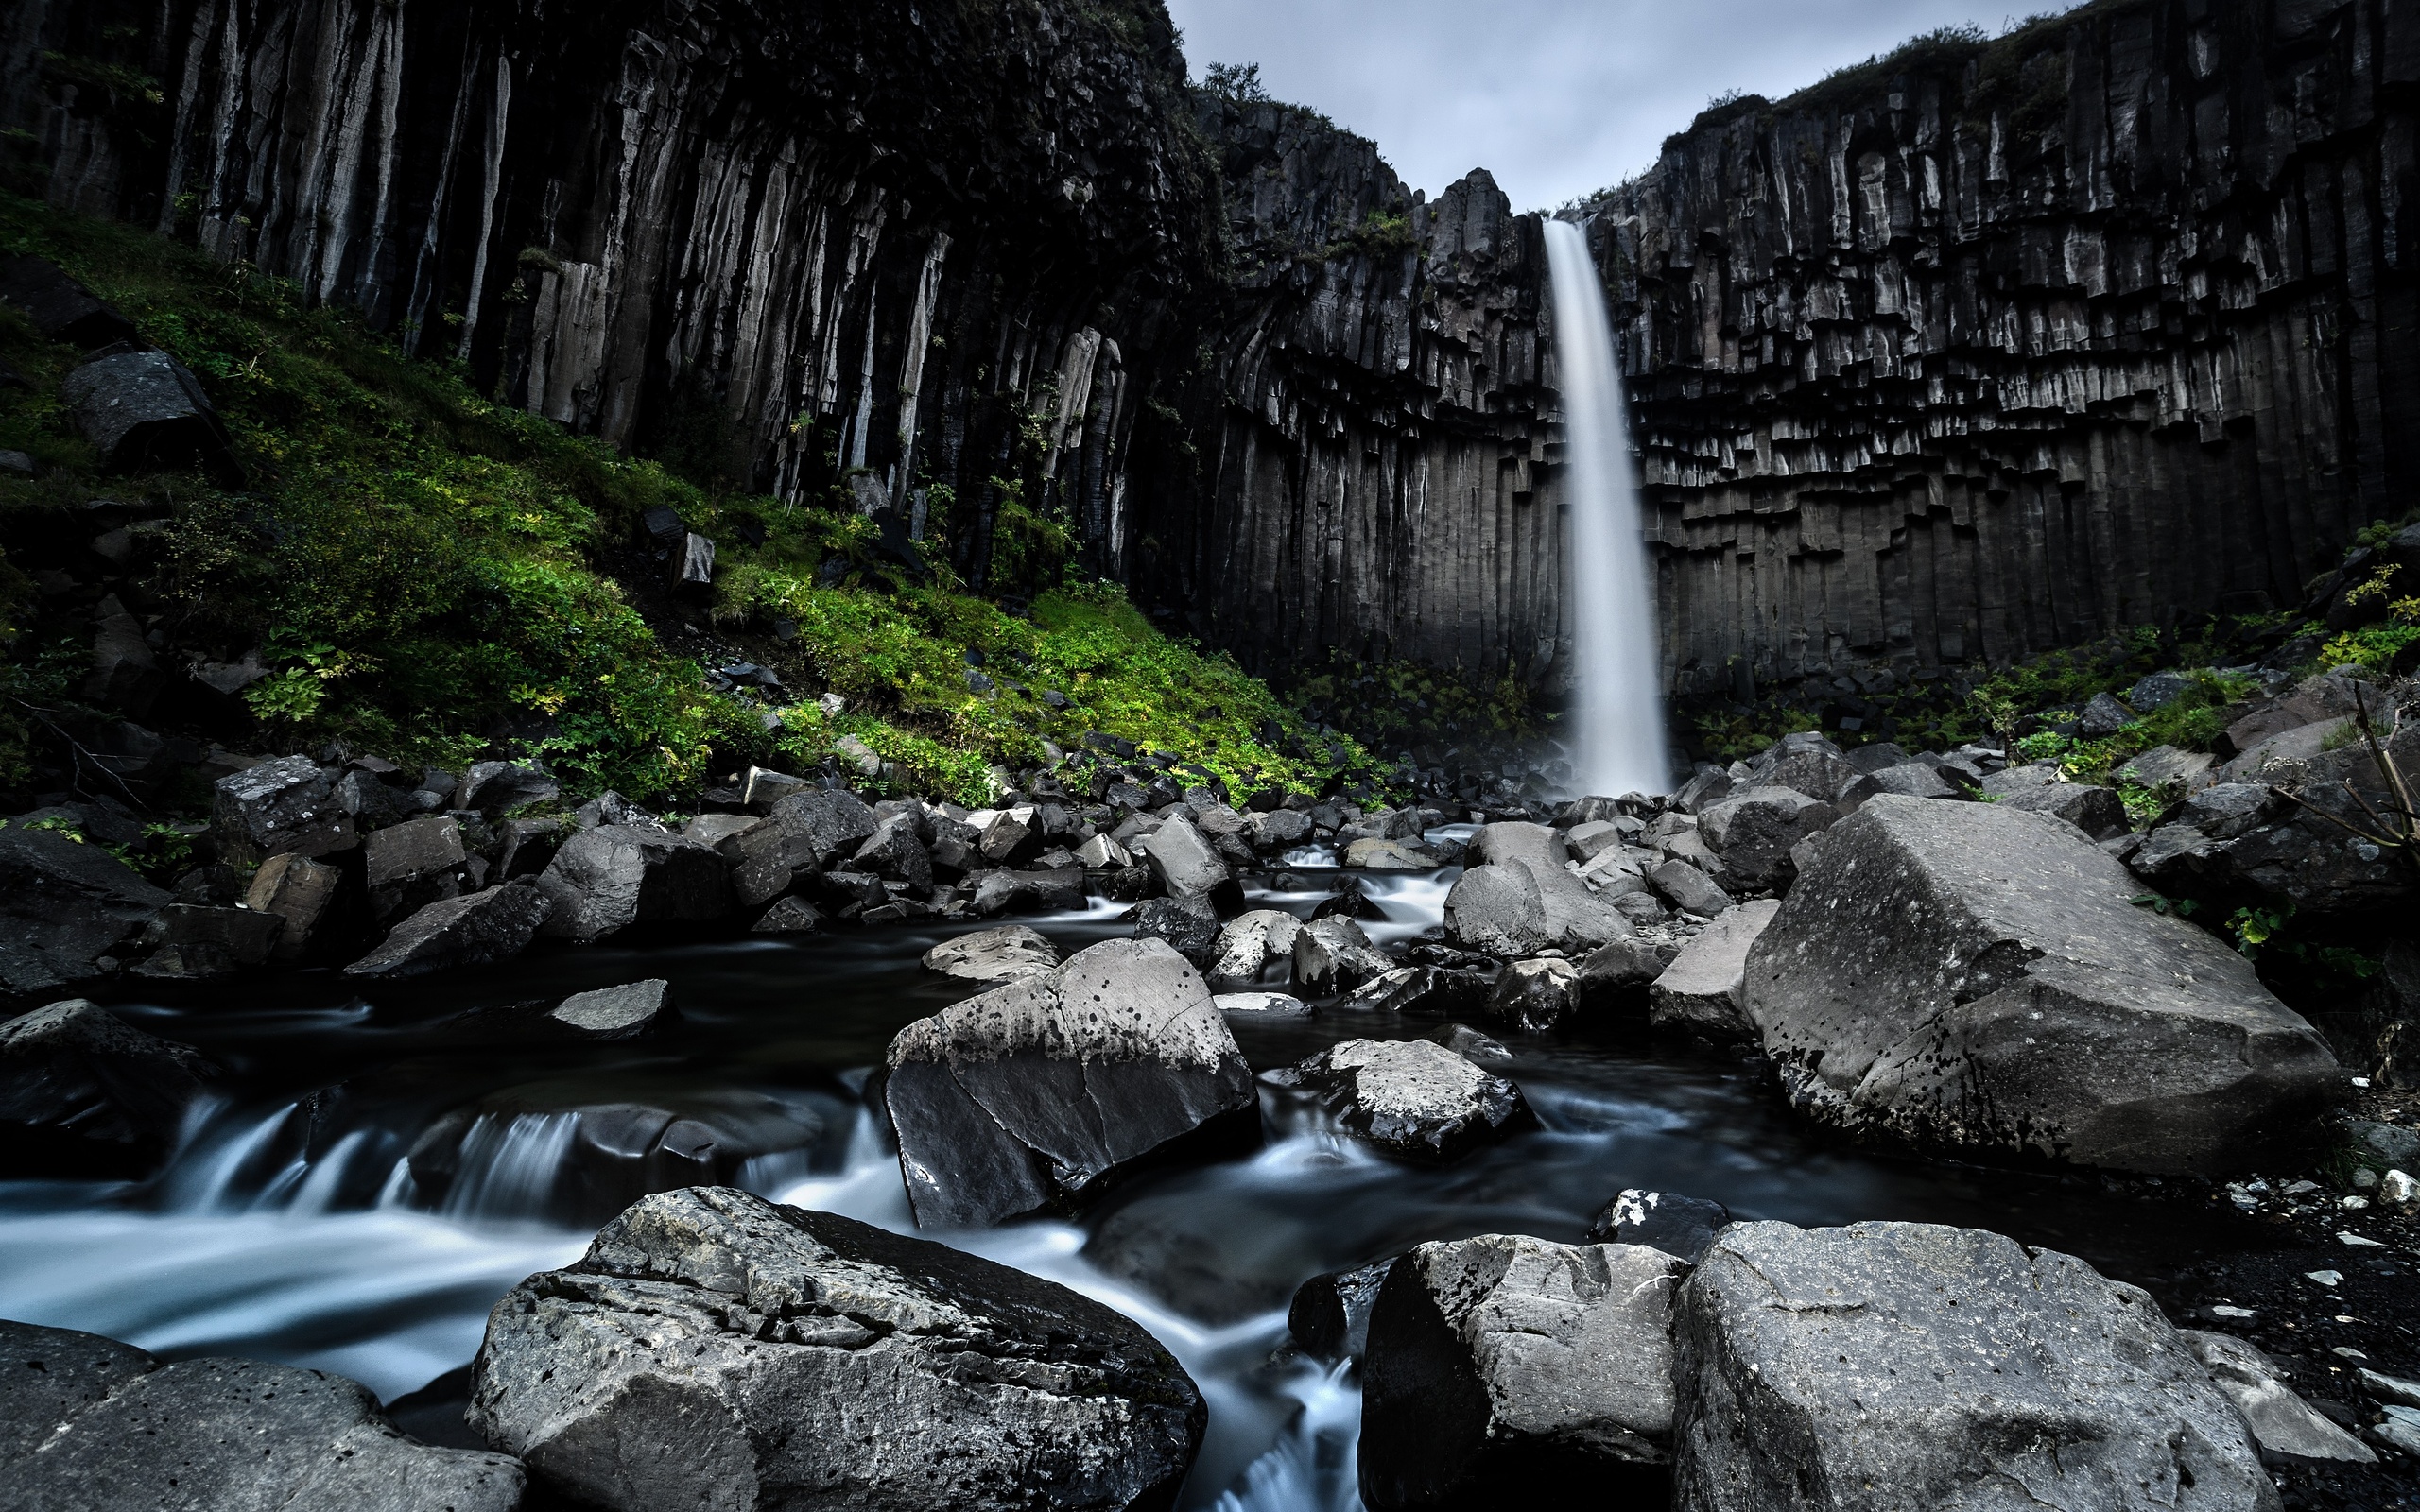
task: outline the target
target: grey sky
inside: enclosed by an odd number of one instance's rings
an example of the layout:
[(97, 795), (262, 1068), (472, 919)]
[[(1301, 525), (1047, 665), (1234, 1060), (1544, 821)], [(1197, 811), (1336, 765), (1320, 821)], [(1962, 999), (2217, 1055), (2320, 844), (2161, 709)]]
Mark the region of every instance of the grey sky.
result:
[[(1945, 24), (1974, 23), (1996, 33), (2013, 18), (2007, 0), (1167, 0), (1197, 78), (1210, 62), (1257, 62), (1271, 94), (1325, 112), (1341, 126), (1373, 139), (1408, 183), (1434, 194), (1477, 165), (1490, 168), (1519, 210), (1551, 207), (1650, 166), (1664, 137), (1684, 128), (1713, 95), (1734, 88), (1776, 97)], [(2066, 0), (2032, 0), (2020, 14), (2067, 9)]]

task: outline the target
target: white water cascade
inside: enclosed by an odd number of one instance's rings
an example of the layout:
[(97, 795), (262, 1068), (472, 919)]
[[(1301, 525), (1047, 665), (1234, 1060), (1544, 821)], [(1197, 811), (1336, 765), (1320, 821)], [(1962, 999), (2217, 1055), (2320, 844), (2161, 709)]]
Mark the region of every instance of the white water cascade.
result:
[(1578, 794), (1616, 796), (1634, 791), (1660, 794), (1670, 787), (1653, 595), (1637, 492), (1630, 466), (1627, 428), (1611, 324), (1583, 229), (1573, 222), (1548, 219), (1544, 228), (1552, 281), (1556, 352), (1564, 418), (1568, 513), (1568, 581), (1573, 608), (1577, 699), (1572, 755)]

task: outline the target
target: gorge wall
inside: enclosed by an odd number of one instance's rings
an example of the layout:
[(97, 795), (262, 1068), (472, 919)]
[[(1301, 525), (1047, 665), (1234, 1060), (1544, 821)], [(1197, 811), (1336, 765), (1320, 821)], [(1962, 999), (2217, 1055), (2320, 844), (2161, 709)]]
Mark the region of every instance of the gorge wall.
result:
[[(880, 511), (946, 537), (962, 573), (985, 583), (995, 540), (1043, 515), (1063, 519), (1093, 566), (1265, 673), (1347, 654), (1416, 660), (1554, 690), (1567, 662), (1552, 326), (1540, 230), (1478, 172), (1430, 199), (1407, 190), (1371, 145), (1302, 110), (1192, 90), (1156, 0), (952, 0), (777, 8), (723, 0), (26, 0), (0, 19), (0, 123), (33, 134), (53, 200), (160, 226), (358, 308), (414, 352), (461, 358), (499, 398), (644, 452), (714, 445), (735, 482), (786, 497)], [(1705, 694), (1881, 665), (1910, 671), (2006, 659), (2136, 624), (2289, 603), (2358, 525), (2411, 508), (2420, 407), (2411, 189), (2420, 20), (2414, 0), (2103, 0), (1997, 42), (1934, 40), (1775, 103), (1743, 99), (1703, 115), (1644, 177), (1583, 204), (1626, 346), (1670, 685)]]

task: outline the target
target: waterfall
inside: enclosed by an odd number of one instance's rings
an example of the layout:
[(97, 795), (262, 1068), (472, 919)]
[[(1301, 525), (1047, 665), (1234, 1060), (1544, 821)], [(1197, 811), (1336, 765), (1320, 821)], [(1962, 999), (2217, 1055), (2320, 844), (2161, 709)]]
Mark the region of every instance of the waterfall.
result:
[(1569, 530), (1567, 562), (1575, 644), (1576, 726), (1571, 746), (1579, 794), (1615, 796), (1633, 791), (1662, 793), (1670, 787), (1670, 760), (1665, 730), (1652, 591), (1637, 492), (1632, 474), (1625, 416), (1611, 324), (1583, 229), (1572, 221), (1547, 220), (1544, 231), (1552, 281), (1556, 354), (1564, 409)]

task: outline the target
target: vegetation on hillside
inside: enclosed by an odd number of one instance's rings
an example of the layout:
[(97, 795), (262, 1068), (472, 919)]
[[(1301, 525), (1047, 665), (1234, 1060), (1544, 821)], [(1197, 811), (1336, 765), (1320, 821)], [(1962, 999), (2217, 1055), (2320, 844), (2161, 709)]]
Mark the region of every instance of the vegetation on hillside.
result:
[[(345, 747), (452, 769), (488, 753), (540, 757), (578, 794), (612, 787), (639, 798), (680, 795), (750, 761), (803, 767), (860, 745), (890, 763), (884, 780), (973, 801), (992, 789), (988, 767), (1037, 765), (1092, 733), (1132, 742), (1246, 790), (1266, 785), (1318, 791), (1374, 772), (1368, 754), (1350, 738), (1325, 736), (1228, 660), (1157, 632), (1112, 586), (1070, 577), (1063, 531), (1007, 504), (1015, 581), (1036, 595), (1021, 613), (964, 592), (942, 564), (886, 557), (873, 524), (841, 503), (789, 504), (692, 482), (663, 461), (632, 460), (475, 392), (460, 370), (404, 358), (348, 312), (307, 304), (296, 286), (135, 230), (0, 195), (0, 253), (34, 252), (59, 262), (196, 373), (218, 407), (244, 474), (240, 482), (187, 473), (103, 478), (58, 393), (81, 354), (0, 310), (0, 355), (26, 383), (0, 390), (0, 449), (26, 452), (40, 475), (0, 478), (0, 787), (23, 797), (58, 744), (117, 716), (78, 702), (92, 642), (89, 547), (96, 499), (138, 503), (120, 590), (164, 644), (163, 668), (182, 679), (186, 658), (231, 663), (256, 650), (269, 671), (223, 712), (224, 738), (283, 748)], [(677, 599), (641, 541), (642, 517), (666, 507), (718, 543), (717, 589), (710, 605)], [(701, 662), (725, 631), (782, 675), (782, 688), (727, 687)], [(64, 560), (75, 570), (40, 582), (36, 571)], [(838, 715), (817, 700), (827, 688), (842, 696)]]

